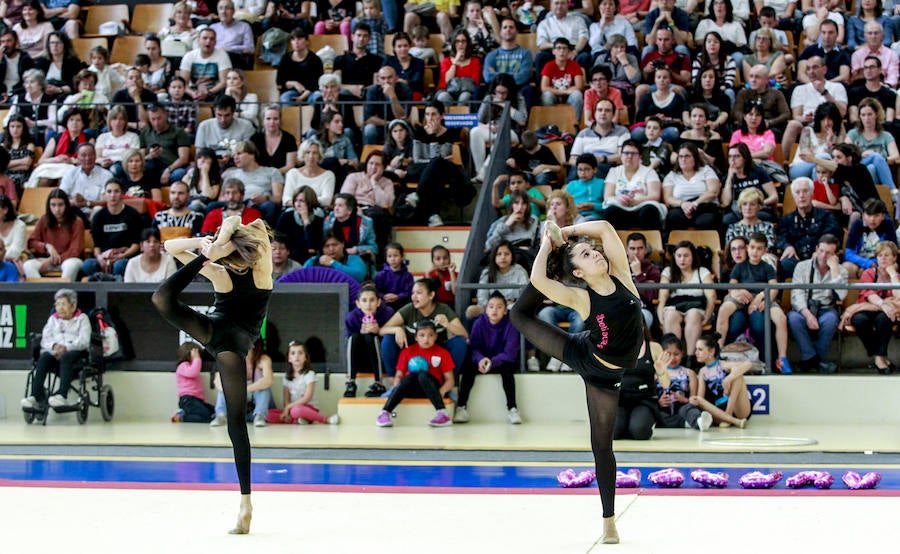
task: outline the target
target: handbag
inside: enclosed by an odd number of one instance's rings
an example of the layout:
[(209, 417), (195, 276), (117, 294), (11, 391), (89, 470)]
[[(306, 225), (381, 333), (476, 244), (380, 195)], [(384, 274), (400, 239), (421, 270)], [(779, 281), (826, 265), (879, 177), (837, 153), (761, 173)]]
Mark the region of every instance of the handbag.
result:
[(474, 79), (467, 77), (455, 77), (448, 81), (446, 91), (456, 98), (463, 93), (473, 94), (476, 87)]
[(678, 311), (683, 313), (693, 309), (705, 309), (706, 305), (706, 296), (680, 295), (676, 296), (671, 296), (667, 301), (666, 306), (672, 306)]

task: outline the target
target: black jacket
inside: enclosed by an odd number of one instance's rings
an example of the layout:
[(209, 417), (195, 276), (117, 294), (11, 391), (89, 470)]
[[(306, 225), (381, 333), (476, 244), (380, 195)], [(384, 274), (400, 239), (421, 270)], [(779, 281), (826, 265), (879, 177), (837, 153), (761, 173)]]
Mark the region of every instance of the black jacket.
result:
[(18, 64), (17, 62), (19, 79), (17, 83), (13, 86), (12, 90), (7, 90), (4, 83), (6, 75), (8, 61), (5, 56), (0, 56), (0, 93), (7, 93), (11, 95), (19, 94), (24, 91), (23, 80), (23, 76), (26, 71), (35, 67), (35, 61), (25, 52), (19, 49)]

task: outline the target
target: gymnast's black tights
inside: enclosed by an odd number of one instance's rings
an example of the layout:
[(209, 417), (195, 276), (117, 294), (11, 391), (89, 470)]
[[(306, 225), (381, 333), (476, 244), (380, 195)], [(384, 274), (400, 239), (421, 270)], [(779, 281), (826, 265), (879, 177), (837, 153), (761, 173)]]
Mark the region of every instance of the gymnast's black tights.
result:
[[(614, 512), (616, 462), (612, 447), (618, 401), (618, 392), (594, 386), (585, 381), (587, 403), (591, 433), (591, 442), (595, 463), (595, 469), (603, 510), (603, 517), (612, 517)], [(563, 354), (568, 334), (560, 328), (537, 319), (536, 312), (544, 306), (545, 297), (530, 282), (522, 290), (511, 311), (512, 322), (525, 338), (546, 354), (565, 362)]]
[[(226, 403), (228, 432), (232, 443), (236, 468), (240, 485), (241, 494), (250, 494), (251, 451), (246, 422), (247, 389), (246, 380), (246, 369), (244, 357), (237, 352), (223, 349), (215, 353)], [(178, 295), (187, 287), (202, 268), (207, 258), (200, 256), (184, 266), (163, 283), (152, 297), (153, 303), (167, 321), (177, 328), (185, 331), (198, 341), (206, 345), (213, 336), (213, 322), (206, 316), (197, 312), (178, 300)]]

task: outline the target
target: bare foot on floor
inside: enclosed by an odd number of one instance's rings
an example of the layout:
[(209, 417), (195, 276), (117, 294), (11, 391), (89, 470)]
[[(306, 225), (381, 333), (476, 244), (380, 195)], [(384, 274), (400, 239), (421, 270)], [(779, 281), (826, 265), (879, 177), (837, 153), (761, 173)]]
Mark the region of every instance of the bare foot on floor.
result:
[(233, 529), (229, 531), (229, 534), (237, 535), (244, 534), (249, 534), (252, 515), (252, 508), (248, 509), (244, 509), (242, 508), (239, 514), (236, 525)]
[(619, 544), (619, 537), (615, 523), (615, 517), (609, 517), (607, 518), (603, 518), (603, 534), (600, 540), (600, 544)]

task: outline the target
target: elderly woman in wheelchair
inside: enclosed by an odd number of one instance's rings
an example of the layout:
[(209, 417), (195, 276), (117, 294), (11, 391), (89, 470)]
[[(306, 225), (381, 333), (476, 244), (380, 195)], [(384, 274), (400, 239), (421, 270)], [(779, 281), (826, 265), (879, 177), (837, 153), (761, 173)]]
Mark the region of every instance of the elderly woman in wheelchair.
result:
[[(67, 394), (71, 384), (81, 367), (81, 362), (87, 359), (90, 345), (92, 328), (88, 315), (77, 309), (77, 293), (70, 289), (60, 289), (55, 294), (55, 311), (48, 319), (43, 329), (40, 344), (40, 352), (31, 381), (31, 394), (21, 400), (21, 407), (28, 409), (40, 409), (46, 401), (53, 408), (68, 407)], [(45, 398), (45, 381), (48, 372), (59, 373), (58, 388), (49, 398)]]

